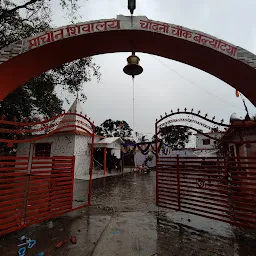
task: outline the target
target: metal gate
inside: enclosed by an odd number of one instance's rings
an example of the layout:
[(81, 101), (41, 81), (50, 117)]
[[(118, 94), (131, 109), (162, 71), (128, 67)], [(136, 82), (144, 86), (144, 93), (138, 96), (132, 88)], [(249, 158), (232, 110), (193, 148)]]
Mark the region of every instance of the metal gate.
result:
[[(185, 111), (180, 111), (176, 111), (161, 117), (155, 122), (156, 155), (156, 202), (159, 207), (167, 208), (172, 210), (179, 211), (229, 223), (234, 225), (248, 227), (256, 228), (256, 157), (230, 157), (232, 156), (224, 157), (184, 157), (169, 155), (162, 151), (162, 142), (159, 138), (161, 134), (161, 129), (165, 129), (174, 123), (185, 122), (185, 125), (174, 125), (188, 128), (199, 132), (201, 130), (191, 127), (192, 123), (203, 127), (212, 131), (217, 129), (216, 126), (229, 128), (229, 125), (207, 118), (207, 115), (203, 116), (198, 113), (188, 112), (185, 108)], [(182, 119), (174, 117), (183, 115)], [(204, 136), (214, 139), (205, 133)], [(199, 118), (199, 121), (193, 118)], [(209, 123), (206, 126), (205, 122)], [(217, 140), (222, 142), (222, 139)]]
[(226, 222), (236, 225), (256, 228), (256, 158), (221, 157), (217, 158), (211, 157), (173, 157), (163, 156), (158, 154), (157, 159), (157, 187), (156, 191), (157, 197), (157, 206), (166, 208)]
[(0, 214), (0, 235), (2, 235), (50, 218), (56, 217), (72, 210), (73, 198), (74, 176), (74, 165), (75, 157), (61, 156), (63, 157), (49, 157), (33, 158), (31, 165), (31, 170), (29, 167), (30, 162), (28, 157), (0, 157), (0, 187), (1, 191), (0, 198), (0, 205), (1, 209)]
[[(14, 147), (14, 144), (25, 143), (30, 144), (29, 148), (29, 152), (23, 153), (16, 156), (0, 156), (0, 236), (48, 219), (62, 215), (65, 213), (79, 209), (90, 205), (91, 200), (94, 139), (95, 126), (87, 117), (76, 113), (65, 113), (44, 121), (38, 121), (33, 123), (12, 121), (6, 121), (0, 118), (0, 134), (15, 134), (11, 140), (7, 136), (0, 138), (0, 142), (5, 144), (8, 148)], [(68, 156), (35, 156), (31, 146), (36, 142), (44, 139), (58, 132), (62, 132), (73, 131), (90, 137), (90, 144), (89, 177), (86, 194), (82, 190), (85, 200), (76, 200), (75, 199), (75, 158), (72, 154)], [(24, 137), (28, 134), (37, 134), (29, 138)], [(77, 205), (77, 201), (82, 203)]]

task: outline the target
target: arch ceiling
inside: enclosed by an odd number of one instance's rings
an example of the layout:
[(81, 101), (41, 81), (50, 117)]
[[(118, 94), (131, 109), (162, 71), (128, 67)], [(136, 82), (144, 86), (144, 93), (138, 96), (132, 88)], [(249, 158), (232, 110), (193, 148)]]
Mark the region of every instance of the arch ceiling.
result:
[(4, 99), (9, 93), (34, 77), (50, 69), (79, 58), (108, 53), (137, 51), (157, 55), (178, 61), (192, 66), (202, 70), (224, 81), (241, 92), (256, 106), (256, 92), (255, 88), (256, 74), (256, 56), (252, 53), (240, 47), (199, 31), (176, 25), (150, 20), (145, 16), (128, 16), (118, 15), (116, 19), (108, 19), (91, 21), (57, 28), (14, 43), (0, 50), (0, 100)]

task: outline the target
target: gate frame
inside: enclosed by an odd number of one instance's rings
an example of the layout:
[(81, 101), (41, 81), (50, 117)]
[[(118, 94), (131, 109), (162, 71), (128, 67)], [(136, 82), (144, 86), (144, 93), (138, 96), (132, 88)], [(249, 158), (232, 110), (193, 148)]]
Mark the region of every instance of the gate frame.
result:
[[(236, 200), (243, 200), (243, 195), (239, 194), (240, 190), (236, 191), (233, 187), (238, 184), (236, 180), (232, 178), (232, 170), (228, 170), (228, 164), (230, 161), (234, 164), (235, 160), (235, 170), (240, 171), (246, 167), (241, 168), (241, 165), (245, 165), (252, 164), (248, 170), (256, 168), (252, 167), (256, 163), (256, 157), (240, 157), (239, 155), (235, 157), (225, 156), (220, 157), (224, 160), (224, 172), (226, 173), (227, 179), (227, 186), (228, 192), (227, 196), (229, 213), (229, 219), (227, 220), (208, 216), (208, 218), (226, 222), (234, 225), (249, 228), (247, 227), (256, 229), (256, 221), (248, 220), (248, 218), (256, 218), (256, 211), (251, 211), (253, 206), (251, 204), (245, 203), (246, 206), (241, 206), (241, 202), (236, 201), (231, 206), (230, 201), (230, 195), (231, 197), (232, 203), (235, 192), (237, 194), (234, 196), (239, 198)], [(159, 206), (159, 185), (159, 153), (161, 148), (161, 144), (159, 147), (159, 140), (158, 136), (161, 128), (158, 124), (167, 118), (174, 115), (179, 114), (191, 114), (201, 118), (216, 125), (227, 127), (237, 127), (241, 128), (246, 127), (253, 125), (255, 126), (256, 122), (255, 120), (240, 120), (235, 122), (230, 125), (223, 124), (223, 121), (219, 123), (213, 120), (208, 119), (206, 114), (205, 117), (197, 114), (190, 112), (186, 112), (186, 108), (184, 112), (179, 112), (179, 108), (176, 113), (166, 114), (158, 120), (156, 118), (155, 127), (155, 136), (156, 158), (156, 204), (159, 210)], [(240, 137), (240, 141), (229, 140), (231, 139), (225, 138), (217, 139), (194, 128), (186, 125), (174, 125), (176, 126), (185, 127), (196, 131), (202, 134), (207, 137), (220, 142), (225, 142), (232, 143), (236, 145), (242, 142), (243, 144), (250, 143), (256, 143), (256, 140), (244, 140)], [(255, 187), (250, 189), (256, 193), (256, 181), (254, 183), (250, 180), (244, 181), (244, 177), (238, 181), (241, 185), (240, 189), (246, 188), (246, 186), (255, 186)], [(187, 211), (181, 210), (180, 199), (178, 197), (178, 203), (176, 211), (186, 212)], [(179, 156), (176, 157), (177, 164), (176, 163), (177, 173), (179, 172)], [(236, 213), (235, 217), (233, 216), (234, 212), (229, 209), (233, 208), (237, 211), (243, 211), (240, 213)], [(177, 175), (177, 189), (179, 189), (180, 184), (178, 174)], [(200, 216), (200, 214), (193, 212), (188, 213)], [(175, 121), (182, 121), (182, 119), (178, 119)], [(251, 175), (256, 174), (256, 172), (252, 172)], [(249, 195), (247, 199), (253, 195), (251, 194)], [(256, 205), (256, 200), (252, 203)], [(175, 157), (169, 157), (174, 159)], [(205, 156), (204, 159), (208, 159)], [(227, 178), (231, 177), (231, 180)], [(200, 122), (196, 124), (201, 124)], [(176, 194), (178, 195), (180, 191)], [(248, 207), (243, 209), (243, 207)], [(197, 211), (199, 209), (194, 209)], [(244, 160), (244, 162), (240, 161)], [(254, 160), (255, 162), (251, 162)], [(255, 176), (254, 180), (256, 180)]]
[[(15, 226), (6, 229), (1, 227), (0, 236), (10, 233), (43, 221), (60, 216), (67, 213), (87, 207), (91, 205), (92, 187), (92, 179), (93, 161), (94, 149), (95, 127), (94, 122), (93, 122), (85, 116), (77, 113), (63, 113), (44, 121), (28, 122), (24, 121), (20, 122), (14, 121), (7, 121), (3, 119), (5, 118), (0, 119), (0, 125), (11, 125), (16, 128), (8, 129), (10, 128), (0, 128), (0, 132), (5, 133), (10, 133), (10, 132), (14, 134), (29, 133), (41, 131), (46, 131), (50, 128), (55, 128), (50, 132), (43, 135), (28, 139), (1, 139), (0, 137), (0, 142), (6, 143), (11, 146), (15, 144), (24, 143), (30, 143), (30, 147), (28, 155), (27, 169), (25, 181), (27, 187), (24, 192), (24, 201), (22, 209), (22, 215), (21, 222)], [(68, 156), (73, 159), (72, 162), (72, 176), (71, 180), (72, 184), (72, 191), (70, 197), (70, 199), (72, 202), (70, 209), (59, 213), (58, 212), (50, 214), (50, 217), (46, 217), (35, 219), (28, 223), (26, 223), (26, 214), (28, 206), (29, 190), (30, 179), (31, 173), (29, 166), (30, 164), (32, 167), (33, 159), (33, 154), (31, 151), (31, 146), (33, 142), (41, 140), (54, 134), (60, 131), (67, 130), (65, 129), (70, 128), (74, 129), (78, 128), (83, 131), (86, 132), (91, 139), (91, 149), (89, 171), (89, 182), (87, 200), (86, 204), (75, 207), (73, 207), (74, 186), (75, 174), (75, 156)], [(73, 116), (82, 118), (86, 123), (80, 122), (78, 125), (76, 124), (77, 120), (69, 120), (66, 123), (64, 118), (69, 116)], [(43, 159), (63, 158), (56, 156), (49, 157), (37, 157)], [(4, 161), (10, 159), (10, 156), (0, 156)], [(71, 121), (75, 122), (75, 126), (67, 123)], [(11, 158), (14, 160), (20, 157), (12, 156)], [(60, 121), (53, 125), (54, 121), (58, 120), (59, 118)], [(59, 126), (60, 124), (64, 124), (60, 127)], [(6, 174), (2, 173), (3, 177)], [(8, 200), (7, 204), (11, 202)], [(38, 125), (41, 128), (37, 128)], [(16, 160), (14, 163), (17, 164)], [(7, 224), (11, 224), (11, 222)]]

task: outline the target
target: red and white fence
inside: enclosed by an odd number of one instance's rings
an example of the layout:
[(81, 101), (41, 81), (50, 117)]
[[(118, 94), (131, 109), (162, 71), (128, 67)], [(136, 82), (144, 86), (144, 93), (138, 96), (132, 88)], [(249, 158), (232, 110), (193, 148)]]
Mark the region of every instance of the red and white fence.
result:
[(27, 157), (12, 157), (0, 156), (0, 163), (0, 235), (6, 234), (44, 220), (59, 216), (63, 214), (89, 205), (90, 201), (91, 181), (89, 181), (88, 190), (88, 202), (78, 207), (73, 207), (74, 195), (74, 172), (75, 156), (43, 157), (33, 157), (31, 160)]
[(218, 157), (171, 157), (158, 155), (157, 160), (157, 206), (184, 212), (230, 223), (235, 225), (246, 226), (256, 228), (256, 158)]

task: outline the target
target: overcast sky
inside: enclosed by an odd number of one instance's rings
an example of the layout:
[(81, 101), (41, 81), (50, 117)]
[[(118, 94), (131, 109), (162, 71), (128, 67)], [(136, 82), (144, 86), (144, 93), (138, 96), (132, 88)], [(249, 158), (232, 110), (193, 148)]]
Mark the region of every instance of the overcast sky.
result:
[[(224, 118), (225, 122), (229, 121), (230, 116), (234, 111), (239, 116), (246, 116), (241, 98), (236, 98), (234, 88), (211, 75), (200, 70), (178, 62), (147, 54), (137, 53), (145, 72), (135, 79), (135, 130), (142, 133), (153, 133), (155, 119), (165, 112), (176, 109), (193, 108), (211, 116), (215, 115), (217, 120)], [(256, 29), (255, 20), (256, 0), (250, 0), (243, 1), (237, 0), (217, 0), (213, 1), (205, 0), (137, 0), (137, 6), (134, 15), (144, 15), (151, 19), (180, 25), (207, 33), (244, 48), (255, 53)], [(117, 53), (95, 56), (94, 61), (101, 66), (102, 80), (98, 84), (96, 79), (84, 85), (84, 91), (88, 98), (83, 106), (84, 110), (98, 125), (108, 118), (126, 120), (132, 128), (132, 79), (123, 73), (123, 68), (130, 53)], [(130, 15), (127, 6), (127, 0), (89, 0), (78, 2), (81, 6), (79, 12), (81, 16), (77, 22), (108, 18), (116, 18), (117, 14)], [(60, 8), (55, 7), (53, 24), (57, 26), (68, 25), (67, 18), (61, 12)], [(256, 114), (255, 107), (247, 101), (250, 114)], [(69, 108), (66, 103), (65, 108)], [(70, 98), (71, 102), (75, 99)]]

